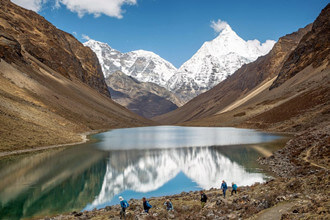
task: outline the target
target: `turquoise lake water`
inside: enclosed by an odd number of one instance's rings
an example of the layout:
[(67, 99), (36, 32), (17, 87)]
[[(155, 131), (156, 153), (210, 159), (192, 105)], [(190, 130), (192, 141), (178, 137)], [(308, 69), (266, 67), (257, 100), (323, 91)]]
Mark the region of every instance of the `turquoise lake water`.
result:
[(17, 156), (0, 160), (0, 219), (16, 219), (49, 216), (59, 213), (84, 210), (89, 210), (119, 203), (118, 196), (122, 196), (126, 199), (169, 195), (220, 186), (222, 179), (226, 180), (228, 184), (235, 182), (238, 186), (251, 185), (256, 182), (265, 182), (270, 176), (256, 161), (264, 151), (271, 152), (284, 146), (283, 137), (247, 129), (164, 126), (138, 128), (117, 129), (91, 136), (92, 140), (85, 144), (43, 152)]

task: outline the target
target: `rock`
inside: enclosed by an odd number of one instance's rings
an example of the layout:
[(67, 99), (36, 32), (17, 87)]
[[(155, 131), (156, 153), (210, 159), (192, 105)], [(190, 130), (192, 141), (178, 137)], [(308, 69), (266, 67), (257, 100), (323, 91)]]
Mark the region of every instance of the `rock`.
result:
[(180, 208), (184, 211), (187, 211), (191, 209), (189, 208), (191, 207), (184, 205)]
[(106, 211), (109, 211), (113, 208), (111, 206), (107, 206), (104, 208)]
[(212, 219), (213, 219), (214, 215), (213, 211), (211, 209), (206, 215), (207, 218)]
[(237, 219), (237, 215), (233, 213), (230, 214), (226, 216), (230, 219)]
[(73, 216), (78, 217), (83, 215), (83, 213), (81, 212), (77, 213)]

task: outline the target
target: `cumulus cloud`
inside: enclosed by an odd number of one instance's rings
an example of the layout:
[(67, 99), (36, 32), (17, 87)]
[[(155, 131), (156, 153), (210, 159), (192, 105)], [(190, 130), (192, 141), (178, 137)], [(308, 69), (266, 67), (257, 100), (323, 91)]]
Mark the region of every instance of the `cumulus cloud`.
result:
[(98, 18), (102, 14), (106, 15), (111, 17), (122, 18), (125, 11), (121, 8), (125, 5), (136, 5), (138, 0), (12, 0), (12, 2), (23, 7), (37, 12), (41, 10), (43, 5), (47, 2), (51, 2), (53, 4), (53, 8), (57, 9), (64, 6), (72, 12), (77, 13), (79, 17), (83, 17), (86, 14), (91, 14)]
[(273, 47), (276, 42), (277, 41), (271, 40), (267, 40), (263, 43), (260, 43), (260, 41), (255, 39), (256, 40), (248, 40), (247, 42), (249, 47), (256, 48), (264, 54), (267, 54)]
[(55, 2), (56, 7), (60, 7), (60, 5), (64, 5), (71, 11), (78, 14), (79, 17), (82, 17), (86, 14), (92, 14), (96, 17), (98, 17), (102, 14), (112, 17), (121, 18), (123, 17), (124, 10), (122, 8), (123, 5), (135, 5), (137, 4), (137, 0), (56, 0), (56, 4)]
[(46, 3), (47, 0), (12, 0), (12, 2), (27, 9), (29, 9), (37, 12), (41, 10), (43, 4)]
[(223, 20), (219, 19), (216, 21), (212, 20), (210, 26), (213, 30), (217, 33), (221, 32), (228, 24), (226, 21), (221, 21)]
[(91, 39), (88, 35), (82, 34), (82, 37), (83, 39), (89, 41), (87, 40), (91, 40)]

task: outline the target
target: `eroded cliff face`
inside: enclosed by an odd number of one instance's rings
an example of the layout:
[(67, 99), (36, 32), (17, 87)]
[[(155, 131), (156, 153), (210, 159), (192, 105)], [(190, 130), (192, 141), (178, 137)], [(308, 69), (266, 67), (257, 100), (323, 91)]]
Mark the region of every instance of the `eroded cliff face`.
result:
[(330, 53), (330, 4), (328, 4), (322, 11), (318, 17), (314, 22), (312, 28), (301, 40), (295, 50), (291, 53), (281, 69), (277, 78), (274, 82), (270, 88), (271, 89), (278, 87), (286, 81), (291, 78), (311, 64), (315, 68), (319, 67), (324, 64), (329, 67)]
[(23, 61), (28, 62), (28, 56), (32, 56), (47, 66), (69, 79), (74, 77), (93, 88), (110, 97), (110, 94), (104, 80), (103, 74), (97, 58), (91, 49), (87, 48), (71, 35), (58, 29), (53, 25), (35, 12), (24, 9), (12, 3), (8, 0), (2, 0), (0, 3), (0, 57), (8, 62), (16, 62)]

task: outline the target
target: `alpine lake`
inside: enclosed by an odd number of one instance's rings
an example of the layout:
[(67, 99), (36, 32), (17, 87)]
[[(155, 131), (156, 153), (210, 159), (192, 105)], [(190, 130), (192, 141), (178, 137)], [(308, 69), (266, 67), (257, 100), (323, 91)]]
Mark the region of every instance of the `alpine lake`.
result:
[(4, 158), (0, 158), (0, 219), (18, 219), (44, 217), (62, 213), (68, 213), (73, 211), (90, 210), (120, 203), (117, 196), (123, 196), (127, 201), (132, 198), (153, 197), (212, 188), (219, 188), (222, 180), (226, 180), (228, 186), (233, 182), (240, 186), (251, 185), (255, 183), (267, 181), (272, 175), (266, 169), (257, 163), (257, 159), (262, 156), (268, 156), (278, 149), (283, 147), (288, 138), (276, 135), (253, 130), (224, 127), (197, 127), (158, 126), (136, 128), (116, 129), (90, 136), (88, 143), (67, 147), (62, 147), (40, 152), (36, 152)]

